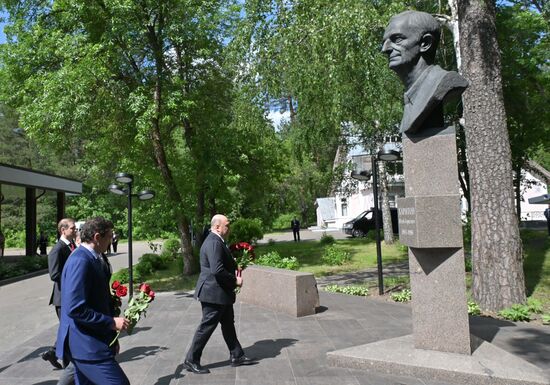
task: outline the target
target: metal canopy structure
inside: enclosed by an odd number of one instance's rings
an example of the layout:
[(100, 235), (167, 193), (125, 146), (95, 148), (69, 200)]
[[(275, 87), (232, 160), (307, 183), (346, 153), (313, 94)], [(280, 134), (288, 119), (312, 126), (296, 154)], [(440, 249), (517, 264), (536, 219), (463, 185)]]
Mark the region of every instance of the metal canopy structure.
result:
[[(57, 221), (61, 220), (65, 215), (65, 198), (67, 193), (72, 194), (82, 194), (82, 182), (77, 180), (67, 178), (37, 171), (30, 169), (0, 163), (0, 184), (19, 186), (25, 188), (26, 204), (25, 216), (26, 222), (26, 255), (34, 255), (36, 250), (37, 205), (36, 201), (41, 195), (37, 197), (36, 190), (53, 191), (57, 192)], [(3, 198), (4, 197), (0, 197), (0, 205)]]

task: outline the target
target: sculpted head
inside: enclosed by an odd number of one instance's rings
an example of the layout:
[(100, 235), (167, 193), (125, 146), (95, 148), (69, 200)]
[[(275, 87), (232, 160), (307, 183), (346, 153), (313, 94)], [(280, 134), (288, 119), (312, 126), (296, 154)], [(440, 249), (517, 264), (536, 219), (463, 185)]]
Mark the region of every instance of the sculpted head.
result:
[(440, 26), (436, 19), (428, 13), (416, 11), (405, 11), (391, 18), (383, 36), (382, 51), (388, 56), (389, 62), (389, 68), (396, 72), (403, 82), (407, 84), (410, 77), (434, 63), (435, 55), (440, 36)]

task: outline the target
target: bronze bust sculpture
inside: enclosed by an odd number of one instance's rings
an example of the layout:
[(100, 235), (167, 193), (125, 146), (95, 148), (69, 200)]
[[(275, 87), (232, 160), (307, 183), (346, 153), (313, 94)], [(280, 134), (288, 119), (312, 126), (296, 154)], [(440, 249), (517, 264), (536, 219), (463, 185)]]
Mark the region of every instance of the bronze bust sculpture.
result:
[(405, 106), (400, 128), (401, 133), (413, 134), (425, 129), (435, 127), (443, 127), (443, 103), (462, 94), (468, 84), (467, 80), (454, 71), (447, 71), (434, 64), (435, 55), (440, 35), (440, 27), (438, 21), (427, 13), (415, 11), (406, 11), (392, 17), (385, 31), (383, 39), (382, 52), (388, 55), (389, 63), (389, 68), (395, 71), (405, 86), (404, 102)]

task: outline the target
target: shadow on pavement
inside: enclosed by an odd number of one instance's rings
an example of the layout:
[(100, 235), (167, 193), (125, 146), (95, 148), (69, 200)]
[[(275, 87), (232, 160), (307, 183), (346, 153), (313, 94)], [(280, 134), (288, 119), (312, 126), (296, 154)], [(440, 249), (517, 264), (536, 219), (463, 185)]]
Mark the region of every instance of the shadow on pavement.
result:
[(293, 339), (269, 339), (265, 340), (261, 340), (256, 342), (245, 350), (250, 357), (255, 357), (259, 361), (263, 359), (269, 358), (273, 358), (279, 355), (282, 349), (291, 346), (295, 344), (299, 340)]
[(123, 362), (134, 361), (145, 358), (145, 357), (155, 355), (160, 352), (168, 349), (169, 348), (158, 346), (145, 346), (141, 347), (135, 347), (125, 351), (118, 355), (117, 362)]
[(174, 373), (174, 374), (161, 377), (152, 385), (170, 385), (170, 384), (173, 379), (177, 379), (185, 377), (186, 376), (182, 374), (183, 368), (183, 364), (179, 364), (181, 365), (178, 365)]

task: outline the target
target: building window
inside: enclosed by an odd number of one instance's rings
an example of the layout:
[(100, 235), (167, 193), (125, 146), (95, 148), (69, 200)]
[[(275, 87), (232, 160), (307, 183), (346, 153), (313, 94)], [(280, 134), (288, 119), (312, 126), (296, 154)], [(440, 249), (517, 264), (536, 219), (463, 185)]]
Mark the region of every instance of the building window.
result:
[(345, 201), (343, 201), (341, 205), (341, 215), (344, 217), (348, 215), (347, 212), (347, 202)]

